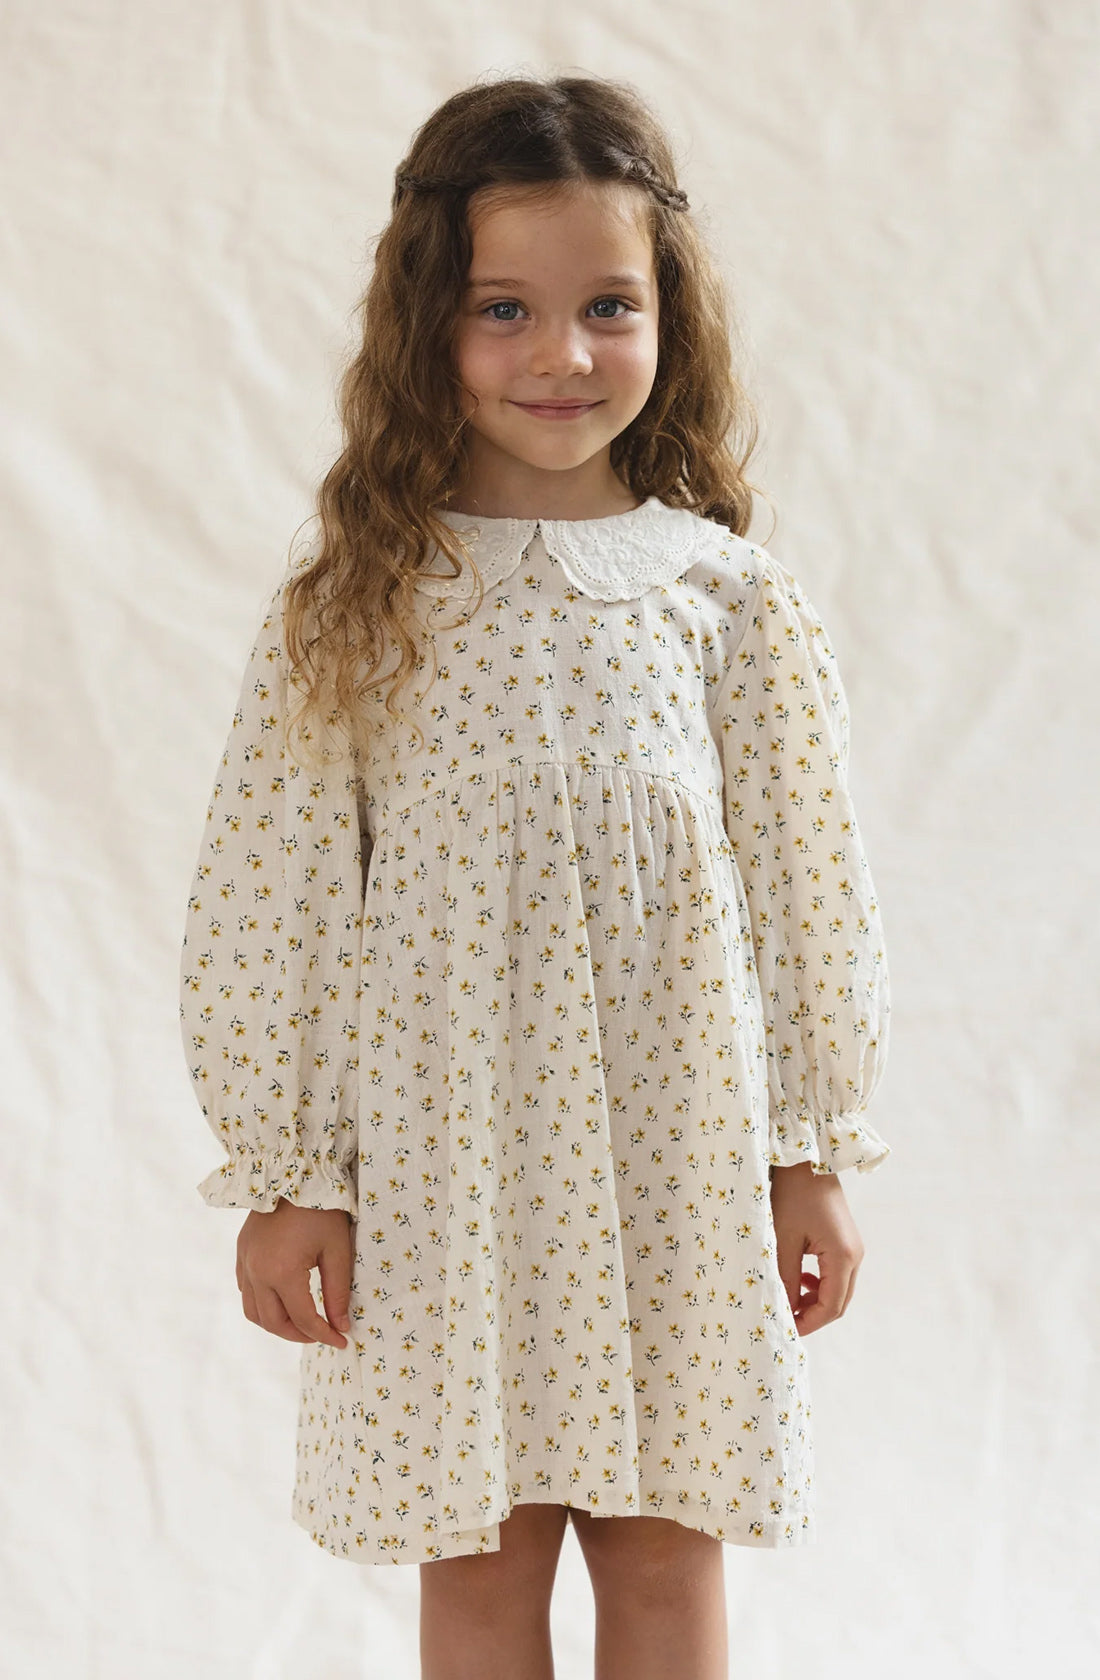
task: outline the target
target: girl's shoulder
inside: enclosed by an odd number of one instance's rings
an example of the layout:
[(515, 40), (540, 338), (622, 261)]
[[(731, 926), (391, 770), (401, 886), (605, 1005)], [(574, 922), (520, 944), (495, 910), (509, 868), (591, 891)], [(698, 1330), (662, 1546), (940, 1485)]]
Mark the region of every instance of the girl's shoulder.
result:
[(733, 592), (746, 603), (762, 590), (780, 594), (795, 608), (801, 611), (810, 608), (809, 598), (797, 578), (775, 554), (761, 543), (737, 534), (718, 521), (695, 515), (698, 524), (706, 530), (707, 537), (698, 544), (698, 555), (691, 569), (691, 581), (711, 593), (722, 591)]
[(755, 625), (758, 633), (774, 640), (778, 633), (800, 641), (816, 664), (820, 676), (828, 675), (839, 688), (836, 657), (824, 620), (802, 579), (767, 547), (712, 521), (705, 521), (716, 534), (713, 556), (693, 569), (690, 580), (698, 590), (719, 601), (725, 609), (734, 639), (738, 641)]

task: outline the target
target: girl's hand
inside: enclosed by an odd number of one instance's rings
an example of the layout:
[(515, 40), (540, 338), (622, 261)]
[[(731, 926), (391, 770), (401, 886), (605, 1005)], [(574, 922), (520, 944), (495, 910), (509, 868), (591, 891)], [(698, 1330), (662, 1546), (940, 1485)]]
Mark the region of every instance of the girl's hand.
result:
[[(778, 1267), (800, 1335), (806, 1335), (841, 1316), (850, 1302), (864, 1248), (836, 1173), (814, 1175), (808, 1161), (795, 1166), (772, 1169), (771, 1202), (776, 1237)], [(820, 1275), (801, 1270), (802, 1257), (806, 1252), (817, 1255)]]
[[(341, 1349), (348, 1344), (336, 1327), (350, 1331), (349, 1309), (353, 1258), (352, 1222), (344, 1209), (305, 1209), (280, 1198), (272, 1212), (249, 1212), (238, 1236), (236, 1274), (246, 1318), (270, 1332), (295, 1342), (322, 1342)], [(310, 1287), (310, 1272), (316, 1266), (319, 1270), (327, 1320), (317, 1313)]]

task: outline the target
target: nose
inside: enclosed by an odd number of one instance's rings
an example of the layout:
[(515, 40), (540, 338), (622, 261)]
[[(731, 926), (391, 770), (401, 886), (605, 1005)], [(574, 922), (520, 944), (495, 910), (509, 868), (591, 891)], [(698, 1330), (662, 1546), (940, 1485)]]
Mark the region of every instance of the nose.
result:
[(547, 322), (540, 327), (529, 341), (530, 345), (529, 368), (532, 375), (545, 374), (558, 378), (574, 373), (591, 371), (592, 360), (584, 329), (572, 320), (558, 324)]

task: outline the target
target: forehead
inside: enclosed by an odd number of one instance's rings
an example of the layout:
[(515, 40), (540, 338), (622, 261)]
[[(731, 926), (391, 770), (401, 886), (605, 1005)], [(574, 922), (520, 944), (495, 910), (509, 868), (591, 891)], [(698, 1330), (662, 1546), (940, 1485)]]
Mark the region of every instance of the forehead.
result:
[(470, 205), (471, 259), (466, 289), (492, 282), (556, 283), (575, 282), (578, 278), (600, 284), (649, 284), (653, 276), (653, 257), (645, 194), (639, 189), (618, 184), (583, 184), (546, 192), (511, 189), (475, 196)]

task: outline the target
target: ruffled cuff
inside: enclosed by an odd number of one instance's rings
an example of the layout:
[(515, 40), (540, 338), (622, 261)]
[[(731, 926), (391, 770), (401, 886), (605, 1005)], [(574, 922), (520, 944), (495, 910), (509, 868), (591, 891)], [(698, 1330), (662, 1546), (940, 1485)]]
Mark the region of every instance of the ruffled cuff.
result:
[(834, 1115), (815, 1115), (808, 1109), (796, 1109), (787, 1104), (771, 1115), (768, 1165), (775, 1167), (787, 1167), (810, 1161), (814, 1175), (841, 1171), (855, 1166), (861, 1173), (869, 1172), (882, 1163), (890, 1152), (890, 1147), (864, 1119), (862, 1109)]
[(349, 1171), (340, 1168), (333, 1152), (309, 1151), (296, 1145), (281, 1149), (260, 1152), (243, 1145), (236, 1155), (202, 1179), (196, 1188), (210, 1207), (239, 1208), (263, 1212), (273, 1211), (280, 1197), (298, 1206), (317, 1209), (342, 1208), (353, 1218), (358, 1217), (356, 1185)]

